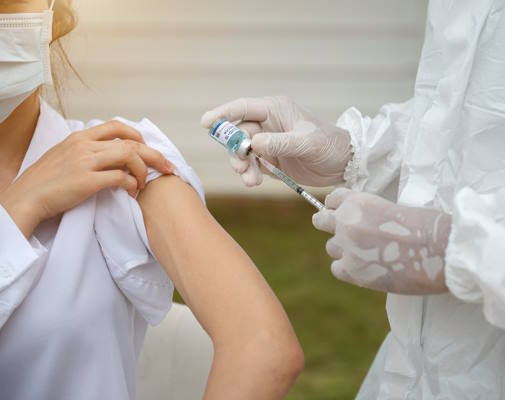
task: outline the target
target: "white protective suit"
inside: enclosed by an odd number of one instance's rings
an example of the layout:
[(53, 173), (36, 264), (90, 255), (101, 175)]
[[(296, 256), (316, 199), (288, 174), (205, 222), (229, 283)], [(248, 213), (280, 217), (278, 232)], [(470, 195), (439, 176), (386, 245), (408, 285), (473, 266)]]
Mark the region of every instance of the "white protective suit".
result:
[(398, 202), (403, 205), (434, 207), (453, 215), (453, 224), (446, 254), (445, 275), (450, 294), (424, 297), (388, 295), (387, 310), (391, 328), (358, 395), (357, 399), (483, 399), (488, 400), (505, 399), (505, 15), (504, 0), (430, 0), (425, 41), (415, 87), (415, 97), (403, 105), (385, 105), (374, 119), (363, 117), (354, 107), (343, 114), (337, 125), (351, 132), (355, 155), (346, 172), (346, 180), (353, 189), (378, 193), (400, 175)]

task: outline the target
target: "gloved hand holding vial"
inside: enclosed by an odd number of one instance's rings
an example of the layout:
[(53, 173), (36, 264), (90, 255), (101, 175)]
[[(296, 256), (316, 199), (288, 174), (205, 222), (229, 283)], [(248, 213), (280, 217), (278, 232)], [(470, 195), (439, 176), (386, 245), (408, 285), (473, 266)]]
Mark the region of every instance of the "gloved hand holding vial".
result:
[[(224, 118), (234, 123), (238, 122), (237, 127), (250, 137), (253, 152), (267, 160), (300, 184), (321, 187), (344, 184), (344, 171), (352, 156), (351, 138), (348, 131), (321, 120), (307, 110), (286, 97), (266, 97), (257, 99), (251, 98), (236, 100), (216, 108), (204, 114), (201, 120), (202, 126), (209, 129), (213, 123)], [(251, 187), (262, 183), (262, 172), (267, 172), (266, 168), (260, 168), (255, 157), (244, 159), (232, 156), (231, 161), (232, 168), (240, 174), (245, 185)]]
[(257, 154), (252, 153), (252, 148), (251, 141), (245, 132), (244, 132), (223, 117), (213, 122), (210, 127), (209, 132), (210, 136), (223, 146), (227, 148), (233, 157), (237, 157), (242, 160), (246, 160), (251, 156), (256, 158), (271, 174), (275, 176), (320, 211), (324, 208), (324, 205), (316, 198), (299, 185), (282, 171), (273, 165), (267, 160)]

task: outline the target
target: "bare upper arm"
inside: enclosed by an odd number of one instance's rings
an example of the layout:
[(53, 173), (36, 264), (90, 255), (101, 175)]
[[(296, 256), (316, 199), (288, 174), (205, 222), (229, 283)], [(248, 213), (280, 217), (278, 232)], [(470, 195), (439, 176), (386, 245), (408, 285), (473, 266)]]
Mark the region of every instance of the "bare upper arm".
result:
[(163, 176), (149, 183), (137, 198), (142, 209), (149, 241), (154, 253), (173, 281), (180, 294), (215, 341), (223, 333), (226, 337), (231, 331), (239, 336), (241, 328), (247, 336), (253, 326), (259, 328), (267, 326), (278, 334), (281, 330), (291, 333), (291, 326), (279, 302), (249, 257), (212, 217), (193, 188), (177, 177), (171, 176)]
[(191, 247), (192, 240), (191, 236), (195, 236), (195, 245), (201, 238), (197, 230), (213, 224), (206, 208), (197, 194), (191, 186), (175, 176), (170, 175), (161, 177), (148, 183), (145, 189), (141, 191), (137, 199), (142, 211), (150, 244), (156, 256), (174, 282), (183, 297), (187, 297), (181, 279), (177, 262), (182, 258), (186, 258), (183, 253)]

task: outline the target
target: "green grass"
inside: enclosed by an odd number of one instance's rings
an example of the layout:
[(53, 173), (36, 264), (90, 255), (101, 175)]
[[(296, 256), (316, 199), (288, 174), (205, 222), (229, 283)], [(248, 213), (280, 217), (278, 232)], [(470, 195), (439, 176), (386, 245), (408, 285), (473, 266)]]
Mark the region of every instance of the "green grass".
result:
[(361, 383), (388, 329), (385, 308), (385, 295), (354, 287), (336, 280), (329, 269), (331, 261), (325, 250), (325, 244), (329, 236), (314, 229), (311, 222), (313, 208), (299, 200), (253, 200), (237, 198), (209, 198), (208, 207), (215, 217), (252, 258), (283, 304), (296, 331), (305, 352), (306, 366), (287, 399), (298, 400), (354, 399)]

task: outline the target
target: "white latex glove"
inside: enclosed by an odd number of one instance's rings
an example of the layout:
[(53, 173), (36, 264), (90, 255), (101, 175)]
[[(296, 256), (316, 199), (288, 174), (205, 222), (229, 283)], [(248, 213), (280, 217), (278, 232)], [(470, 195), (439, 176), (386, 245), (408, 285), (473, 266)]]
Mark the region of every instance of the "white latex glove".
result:
[[(313, 114), (299, 106), (287, 97), (266, 97), (262, 98), (244, 98), (230, 102), (204, 114), (200, 122), (207, 130), (216, 119), (225, 118), (235, 123), (252, 138), (252, 147), (254, 152), (261, 155), (285, 172), (299, 183), (312, 186), (331, 186), (343, 182), (344, 171), (353, 154), (349, 133), (331, 124), (318, 120)], [(262, 174), (253, 154), (248, 160), (241, 160), (236, 157), (232, 157), (231, 163), (234, 170), (241, 175), (246, 186), (259, 185), (262, 181)]]
[(332, 272), (337, 278), (356, 285), (372, 289), (401, 294), (430, 294), (446, 292), (444, 268), (445, 252), (451, 227), (451, 216), (438, 210), (401, 206), (383, 199), (375, 195), (338, 188), (326, 198), (326, 209), (314, 215), (313, 222), (316, 228), (334, 235), (327, 243), (327, 251), (334, 260), (331, 267)]

